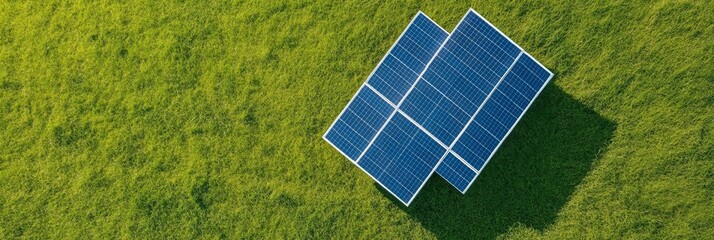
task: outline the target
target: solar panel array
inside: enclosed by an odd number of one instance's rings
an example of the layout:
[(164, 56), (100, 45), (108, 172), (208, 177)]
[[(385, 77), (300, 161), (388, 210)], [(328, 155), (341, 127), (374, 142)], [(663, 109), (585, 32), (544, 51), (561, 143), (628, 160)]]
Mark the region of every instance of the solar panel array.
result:
[(432, 174), (436, 172), (464, 194), (515, 125), (550, 79), (554, 75), (472, 9), (462, 18), (451, 35), (421, 12), (417, 14), (323, 137), (344, 155), (405, 204), (409, 205)]

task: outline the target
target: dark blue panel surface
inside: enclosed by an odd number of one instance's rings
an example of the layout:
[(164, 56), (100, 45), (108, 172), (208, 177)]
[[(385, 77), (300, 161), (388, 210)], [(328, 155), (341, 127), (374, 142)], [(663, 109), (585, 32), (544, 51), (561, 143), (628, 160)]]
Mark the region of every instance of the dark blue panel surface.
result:
[(395, 105), (399, 103), (433, 56), (449, 34), (422, 14), (418, 14), (383, 60), (369, 79), (368, 83)]
[(423, 124), (421, 125), (441, 141), (446, 144), (450, 143), (458, 134), (470, 118), (470, 114), (461, 109), (427, 82), (420, 80), (410, 94), (412, 101), (405, 101), (399, 108), (417, 122)]
[[(466, 125), (468, 121), (491, 92), (518, 56), (520, 49), (471, 11), (456, 28), (423, 74), (415, 89), (408, 95), (400, 108), (409, 116), (444, 143), (450, 145)], [(504, 126), (500, 126), (503, 133), (508, 129)], [(497, 115), (502, 112), (492, 112)]]
[(446, 150), (402, 115), (397, 112), (357, 164), (361, 167), (404, 203), (408, 204), (433, 171)]
[(325, 138), (352, 160), (356, 160), (390, 115), (395, 109), (381, 98), (369, 88), (363, 87), (354, 98), (334, 124), (332, 128), (326, 133)]
[(461, 192), (465, 192), (472, 180), (476, 177), (476, 173), (468, 167), (456, 157), (453, 154), (449, 153), (444, 159), (441, 164), (437, 167), (437, 173), (450, 183)]
[(547, 81), (551, 74), (526, 54), (522, 54), (498, 86), (492, 96), (486, 101), (464, 133), (451, 149), (462, 157), (475, 168), (480, 171), (493, 153), (497, 150), (498, 146), (504, 139), (520, 118)]

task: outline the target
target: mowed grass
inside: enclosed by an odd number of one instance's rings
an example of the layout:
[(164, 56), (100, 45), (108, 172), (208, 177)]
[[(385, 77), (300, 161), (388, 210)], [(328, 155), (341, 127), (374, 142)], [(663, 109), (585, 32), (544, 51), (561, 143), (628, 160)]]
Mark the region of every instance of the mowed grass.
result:
[[(628, 1), (606, 2), (476, 1), (469, 3), (417, 1), (393, 2), (233, 1), (206, 3), (199, 1), (162, 2), (132, 0), (115, 2), (1, 1), (0, 11), (0, 238), (162, 238), (496, 238), (711, 238), (714, 234), (714, 7), (710, 1)], [(408, 209), (400, 204), (320, 137), (419, 9), (450, 31), (471, 6), (557, 74), (465, 196), (435, 175)]]

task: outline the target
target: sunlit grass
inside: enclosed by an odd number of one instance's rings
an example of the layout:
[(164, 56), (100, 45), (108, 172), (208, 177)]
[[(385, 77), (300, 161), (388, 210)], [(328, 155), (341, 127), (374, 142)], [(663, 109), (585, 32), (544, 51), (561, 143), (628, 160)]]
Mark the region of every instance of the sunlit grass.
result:
[[(269, 1), (204, 3), (200, 1), (159, 2), (132, 0), (120, 2), (0, 1), (0, 238), (232, 238), (243, 237), (284, 238), (409, 238), (542, 237), (558, 239), (583, 236), (598, 238), (647, 237), (658, 238), (714, 236), (714, 30), (712, 5), (706, 1), (570, 2), (477, 1), (472, 4), (447, 2), (333, 2), (294, 1), (277, 3)], [(449, 31), (471, 6), (554, 72), (556, 76), (466, 196), (435, 176), (408, 209), (395, 201), (320, 137), (418, 10), (422, 10)]]

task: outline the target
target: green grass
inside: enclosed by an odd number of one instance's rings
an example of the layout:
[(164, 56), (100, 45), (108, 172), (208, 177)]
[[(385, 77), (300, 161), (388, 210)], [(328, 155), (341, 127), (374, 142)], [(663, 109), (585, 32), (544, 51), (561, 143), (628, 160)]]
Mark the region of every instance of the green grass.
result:
[[(300, 1), (276, 3), (177, 1), (163, 2), (131, 0), (123, 1), (41, 2), (0, 1), (0, 238), (295, 238), (589, 238), (710, 238), (714, 233), (714, 17), (712, 1), (533, 2), (513, 1), (479, 1), (471, 3), (410, 1), (388, 3), (355, 1), (327, 3)], [(324, 141), (321, 136), (416, 12), (421, 9), (449, 31), (471, 6), (557, 74), (465, 196), (435, 175), (408, 209), (404, 207)]]

